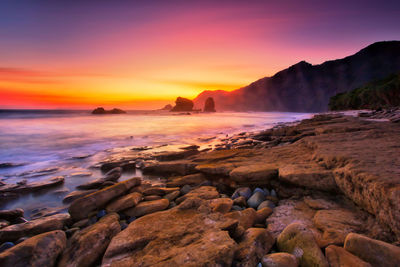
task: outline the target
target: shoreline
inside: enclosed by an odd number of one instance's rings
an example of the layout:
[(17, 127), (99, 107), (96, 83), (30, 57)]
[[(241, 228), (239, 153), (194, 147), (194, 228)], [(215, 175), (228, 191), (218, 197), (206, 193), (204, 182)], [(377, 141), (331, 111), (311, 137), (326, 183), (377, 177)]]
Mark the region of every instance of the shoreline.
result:
[[(56, 235), (66, 235), (68, 239), (56, 257), (61, 255), (60, 266), (82, 262), (84, 251), (79, 247), (85, 244), (87, 238), (94, 238), (92, 250), (94, 257), (89, 261), (107, 266), (129, 263), (133, 265), (140, 263), (152, 265), (158, 262), (162, 265), (175, 264), (184, 264), (183, 258), (188, 256), (191, 263), (252, 266), (283, 253), (282, 257), (289, 258), (302, 265), (313, 264), (328, 266), (337, 257), (351, 257), (360, 262), (374, 263), (374, 256), (378, 257), (377, 252), (369, 251), (370, 259), (366, 254), (364, 244), (384, 247), (386, 264), (399, 260), (400, 222), (400, 172), (395, 166), (400, 166), (399, 159), (394, 156), (400, 154), (400, 125), (395, 122), (379, 122), (337, 114), (317, 114), (313, 118), (283, 125), (259, 132), (244, 132), (224, 139), (211, 151), (194, 146), (168, 152), (152, 153), (140, 152), (134, 157), (100, 163), (99, 168), (105, 173), (103, 177), (80, 187), (86, 191), (70, 194), (69, 214), (53, 214), (36, 219), (37, 228), (26, 223), (13, 224), (21, 220), (21, 214), (8, 222), (12, 224), (0, 229), (1, 242), (17, 242), (22, 238), (50, 231), (65, 230)], [(141, 178), (134, 178), (118, 183), (121, 174), (136, 168), (145, 174), (164, 178), (152, 185)], [(10, 259), (10, 251), (27, 242), (30, 238), (0, 254), (0, 263), (5, 259)], [(92, 234), (101, 232), (110, 243), (103, 246)], [(358, 240), (358, 248), (351, 247), (351, 240)], [(304, 252), (299, 254), (294, 251), (295, 246)], [(286, 235), (297, 236), (294, 240), (287, 239)], [(198, 244), (202, 245), (205, 251), (198, 251)], [(186, 225), (197, 225), (193, 230)], [(187, 241), (181, 240), (184, 236), (190, 237)], [(208, 236), (213, 236), (214, 242), (210, 242)], [(162, 251), (160, 256), (153, 251)], [(383, 245), (376, 240), (384, 241)]]

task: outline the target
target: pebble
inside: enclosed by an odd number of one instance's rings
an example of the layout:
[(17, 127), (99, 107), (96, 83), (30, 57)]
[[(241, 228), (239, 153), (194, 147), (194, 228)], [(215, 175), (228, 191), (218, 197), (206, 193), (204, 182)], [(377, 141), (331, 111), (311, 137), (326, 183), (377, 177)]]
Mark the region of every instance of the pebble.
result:
[(265, 196), (263, 192), (257, 191), (248, 199), (247, 203), (248, 205), (248, 206), (253, 208), (255, 209), (265, 200)]
[(257, 208), (257, 210), (261, 210), (263, 208), (267, 207), (271, 209), (274, 209), (276, 207), (274, 203), (273, 202), (269, 200), (266, 200), (262, 202), (262, 204), (261, 202)]
[(135, 219), (136, 221), (136, 217), (133, 216), (128, 219), (127, 220), (128, 223), (130, 223), (134, 221)]
[(128, 226), (129, 225), (125, 222), (121, 221), (120, 223), (121, 229), (122, 230), (126, 229)]
[(244, 208), (241, 207), (237, 205), (233, 205), (232, 208), (232, 210), (239, 211), (243, 210)]
[(101, 210), (97, 213), (96, 217), (99, 219), (106, 215), (106, 211), (105, 210)]
[(28, 239), (28, 237), (23, 237), (19, 238), (16, 242), (15, 240), (15, 244), (18, 244)]
[(12, 242), (6, 242), (1, 245), (0, 246), (0, 253), (14, 246), (14, 243)]
[(277, 194), (275, 190), (273, 189), (272, 188), (270, 195), (273, 197), (277, 197)]

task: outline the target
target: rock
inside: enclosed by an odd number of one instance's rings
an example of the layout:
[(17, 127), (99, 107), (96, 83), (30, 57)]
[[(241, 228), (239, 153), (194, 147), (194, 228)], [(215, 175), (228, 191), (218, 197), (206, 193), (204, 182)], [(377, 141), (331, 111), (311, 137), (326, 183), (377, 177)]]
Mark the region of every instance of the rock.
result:
[(182, 202), (186, 199), (191, 198), (197, 198), (209, 200), (210, 199), (214, 199), (219, 197), (219, 194), (215, 187), (209, 186), (201, 186), (201, 187), (191, 190), (190, 192), (180, 197), (176, 200), (177, 205), (178, 204)]
[(120, 109), (116, 108), (115, 108), (111, 110), (106, 110), (102, 107), (97, 107), (99, 108), (94, 109), (91, 113), (95, 115), (113, 114), (125, 114), (126, 112)]
[(143, 199), (142, 194), (135, 192), (121, 197), (113, 201), (109, 204), (105, 208), (108, 213), (113, 212), (118, 212), (135, 206)]
[(143, 195), (153, 195), (164, 196), (164, 195), (175, 191), (179, 191), (180, 189), (179, 187), (169, 188), (156, 187), (152, 187), (147, 189), (146, 188), (143, 192)]
[(233, 201), (233, 205), (237, 205), (242, 207), (246, 207), (247, 206), (247, 202), (245, 197), (244, 196), (240, 196), (240, 197), (234, 199)]
[(180, 191), (176, 191), (172, 192), (164, 196), (164, 198), (169, 200), (171, 202), (176, 199), (176, 198), (180, 196)]
[(173, 108), (171, 104), (168, 104), (166, 105), (162, 108), (159, 110), (164, 110), (169, 111)]
[(189, 185), (184, 185), (180, 190), (180, 192), (183, 196), (184, 195), (188, 193), (192, 190), (192, 187)]
[(241, 166), (234, 169), (229, 173), (230, 178), (240, 184), (253, 185), (269, 185), (270, 181), (278, 177), (278, 170), (268, 165), (262, 164), (255, 165), (251, 165)]
[(312, 232), (306, 227), (303, 224), (295, 222), (286, 227), (281, 234), (277, 237), (277, 245), (279, 250), (283, 252), (287, 252), (293, 254), (298, 258), (300, 262), (300, 266), (313, 266), (330, 267), (327, 261), (317, 243)]
[(250, 198), (252, 194), (252, 192), (250, 188), (248, 187), (243, 187), (236, 189), (234, 193), (232, 195), (232, 199), (235, 199), (241, 196), (245, 197), (246, 200)]
[(169, 111), (174, 112), (178, 112), (193, 111), (193, 107), (194, 105), (193, 101), (190, 100), (185, 98), (179, 97), (178, 97), (175, 102), (176, 105)]
[(271, 249), (275, 242), (275, 240), (266, 229), (260, 228), (250, 228), (245, 231), (242, 239), (237, 248), (234, 256), (236, 261), (241, 262), (236, 266), (246, 266), (251, 267), (256, 266), (263, 256)]
[(0, 229), (6, 227), (10, 225), (10, 222), (6, 220), (2, 219), (0, 219)]
[(339, 206), (334, 202), (330, 201), (320, 198), (318, 198), (304, 197), (304, 201), (310, 208), (318, 210), (323, 209), (337, 209)]
[(318, 210), (313, 219), (314, 224), (317, 228), (323, 232), (322, 238), (330, 244), (343, 245), (346, 237), (348, 233), (355, 232), (359, 232), (363, 230), (364, 221), (360, 219), (360, 215), (355, 213), (348, 210)]
[(261, 224), (265, 225), (265, 222), (266, 218), (272, 214), (273, 210), (267, 207), (257, 210), (256, 215), (255, 223), (257, 224)]
[(143, 169), (143, 174), (149, 174), (170, 175), (181, 175), (185, 176), (191, 174), (196, 173), (195, 167), (196, 165), (192, 163), (185, 160), (181, 160), (183, 161), (161, 162), (156, 162), (146, 165)]
[(77, 189), (82, 190), (90, 190), (97, 189), (103, 186), (106, 181), (102, 178), (98, 179), (92, 180), (86, 183), (76, 186)]
[(258, 187), (253, 190), (253, 194), (257, 192), (261, 192), (264, 196), (268, 196), (269, 194), (268, 190), (266, 189), (262, 189)]
[(191, 149), (193, 150), (174, 151), (161, 153), (154, 156), (154, 158), (160, 161), (172, 161), (184, 159), (189, 157), (201, 153), (196, 149)]
[(141, 183), (141, 179), (137, 177), (116, 184), (80, 198), (72, 202), (68, 210), (71, 215), (71, 217), (74, 221), (78, 221), (83, 219), (87, 217), (90, 212), (103, 208), (109, 202), (113, 199), (125, 193), (133, 187)]
[(400, 260), (400, 247), (395, 246), (388, 243), (373, 239), (367, 237), (359, 234), (351, 233), (346, 236), (344, 245), (344, 249), (370, 264), (375, 267), (382, 266), (399, 266)]
[(14, 246), (15, 244), (12, 242), (6, 242), (0, 245), (0, 253), (1, 253), (10, 248)]
[(279, 168), (279, 179), (285, 182), (293, 184), (297, 186), (302, 186), (308, 188), (315, 189), (323, 191), (330, 191), (334, 192), (338, 190), (333, 174), (332, 170), (327, 170), (321, 167), (316, 166), (309, 164), (288, 164)]
[(70, 193), (66, 196), (64, 197), (63, 202), (64, 203), (69, 203), (79, 198), (83, 197), (92, 193), (96, 192), (98, 190), (93, 189), (92, 190), (78, 191), (74, 191)]
[(106, 173), (104, 178), (103, 179), (103, 180), (108, 181), (112, 181), (116, 182), (121, 176), (122, 172), (122, 168), (121, 167), (117, 167), (112, 169)]
[(206, 112), (216, 112), (215, 107), (214, 99), (212, 97), (208, 97), (205, 102), (203, 111)]
[(107, 163), (103, 163), (100, 168), (102, 172), (107, 172), (115, 168), (120, 167), (122, 166), (122, 162), (105, 162)]
[(93, 266), (103, 255), (113, 237), (118, 234), (121, 230), (119, 222), (119, 216), (115, 213), (110, 213), (102, 218), (96, 223), (73, 235), (68, 241), (67, 247), (63, 253), (58, 265), (59, 267), (70, 266), (78, 266), (82, 267), (87, 266)]
[(105, 216), (107, 213), (105, 210), (101, 210), (97, 212), (96, 217), (99, 219)]
[(162, 198), (161, 196), (157, 195), (147, 195), (149, 196), (144, 196), (143, 199), (145, 201), (149, 201), (158, 200)]
[(197, 174), (193, 174), (179, 177), (170, 178), (171, 180), (167, 182), (167, 187), (172, 187), (188, 185), (197, 185), (207, 180), (204, 174), (199, 173), (195, 173)]
[(29, 184), (23, 184), (9, 185), (1, 186), (0, 189), (0, 193), (27, 193), (40, 190), (49, 188), (60, 185), (64, 183), (64, 177), (62, 176), (58, 176), (52, 178), (45, 181), (38, 182), (34, 182)]
[(69, 228), (69, 229), (65, 231), (65, 233), (67, 237), (68, 238), (69, 238), (74, 234), (79, 231), (80, 231), (80, 228), (78, 227), (72, 227), (74, 228)]
[(77, 222), (72, 225), (72, 228), (77, 228), (75, 227), (82, 228), (86, 227), (89, 223), (89, 219), (85, 219), (81, 220)]
[(263, 257), (261, 261), (263, 267), (296, 267), (298, 266), (298, 262), (295, 256), (291, 254), (282, 252), (278, 253), (268, 254)]
[(325, 254), (330, 266), (331, 267), (350, 267), (354, 266), (361, 267), (371, 267), (371, 265), (350, 253), (343, 248), (333, 245), (329, 245), (325, 250)]
[(265, 195), (262, 193), (258, 191), (254, 193), (247, 201), (248, 206), (253, 208), (256, 209), (265, 199)]
[(134, 221), (123, 231), (113, 238), (103, 258), (102, 266), (106, 267), (111, 266), (206, 266), (231, 266), (234, 252), (236, 247), (235, 241), (231, 239), (227, 231), (238, 224), (235, 220), (227, 220), (221, 213), (203, 213), (194, 208), (184, 209), (175, 208), (151, 214), (142, 217)]
[(85, 172), (79, 171), (81, 172), (75, 172), (70, 174), (69, 176), (72, 177), (85, 177), (92, 176), (92, 172)]
[(37, 235), (26, 240), (1, 253), (0, 256), (0, 266), (5, 266), (22, 267), (29, 266), (36, 267), (55, 266), (57, 258), (62, 252), (66, 245), (66, 236), (64, 232), (59, 230), (49, 232)]
[(56, 214), (56, 215), (45, 217), (38, 219), (30, 221), (24, 223), (11, 225), (4, 228), (0, 229), (0, 242), (11, 241), (15, 241), (22, 237), (27, 236), (31, 236), (40, 234), (46, 232), (50, 231), (63, 229), (64, 225), (69, 220), (70, 216), (67, 214)]
[(266, 207), (271, 208), (269, 209), (273, 209), (275, 208), (275, 204), (271, 201), (270, 200), (266, 200), (262, 202), (258, 205), (257, 209), (262, 209)]
[(132, 208), (125, 210), (123, 213), (128, 216), (132, 216), (137, 217), (152, 213), (159, 211), (165, 210), (169, 205), (169, 201), (166, 199), (161, 199), (157, 200), (141, 202), (139, 204)]
[(16, 219), (16, 218), (23, 217), (24, 213), (24, 210), (22, 209), (16, 209), (12, 210), (0, 210), (0, 219), (3, 219), (8, 221), (12, 221)]
[(238, 220), (239, 224), (239, 226), (243, 227), (245, 230), (253, 226), (256, 219), (257, 214), (255, 210), (253, 208), (249, 208), (241, 211), (235, 211), (225, 214), (225, 217)]
[(270, 193), (270, 196), (274, 197), (278, 197), (277, 196), (276, 192), (273, 188)]
[(216, 198), (218, 199), (213, 199), (210, 201), (210, 205), (214, 213), (215, 212), (226, 213), (230, 211), (232, 207), (233, 203), (233, 201), (229, 198)]

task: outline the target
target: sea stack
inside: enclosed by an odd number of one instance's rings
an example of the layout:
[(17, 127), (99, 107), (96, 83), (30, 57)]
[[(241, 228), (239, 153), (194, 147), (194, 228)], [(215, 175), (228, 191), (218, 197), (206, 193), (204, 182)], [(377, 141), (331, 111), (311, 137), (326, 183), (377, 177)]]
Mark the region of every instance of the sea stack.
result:
[(194, 105), (193, 101), (190, 100), (186, 98), (178, 97), (177, 98), (175, 102), (176, 104), (170, 111), (172, 112), (193, 111), (193, 107)]
[(208, 97), (205, 102), (204, 108), (203, 111), (206, 112), (216, 112), (215, 107), (215, 103), (213, 98), (212, 97)]

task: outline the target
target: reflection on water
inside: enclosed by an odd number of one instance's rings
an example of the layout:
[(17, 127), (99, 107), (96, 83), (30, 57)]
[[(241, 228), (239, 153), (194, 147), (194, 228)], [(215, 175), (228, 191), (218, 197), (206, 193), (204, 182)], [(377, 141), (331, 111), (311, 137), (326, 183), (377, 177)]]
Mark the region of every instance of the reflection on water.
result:
[[(82, 171), (87, 172), (89, 167), (111, 154), (130, 146), (154, 146), (166, 144), (170, 145), (157, 150), (167, 149), (176, 145), (199, 143), (208, 143), (215, 136), (219, 137), (243, 131), (254, 131), (269, 128), (279, 122), (288, 122), (302, 119), (310, 116), (310, 114), (269, 112), (241, 113), (215, 113), (184, 115), (173, 115), (168, 112), (132, 112), (122, 115), (91, 115), (86, 112), (79, 111), (13, 112), (0, 111), (0, 163), (10, 163), (23, 166), (8, 168), (0, 168), (0, 178), (7, 183), (14, 183), (26, 178), (30, 182), (45, 179), (55, 176), (62, 175), (66, 176), (65, 184), (46, 193), (27, 195), (5, 205), (1, 208), (12, 208), (20, 207), (32, 209), (45, 203), (49, 206), (60, 206), (61, 200), (68, 191), (72, 191), (76, 185), (101, 177), (100, 172), (91, 168), (92, 176), (76, 177), (70, 177), (70, 173)], [(35, 175), (39, 170), (51, 168), (48, 173), (44, 172), (39, 176)], [(124, 174), (123, 180), (141, 173)]]

